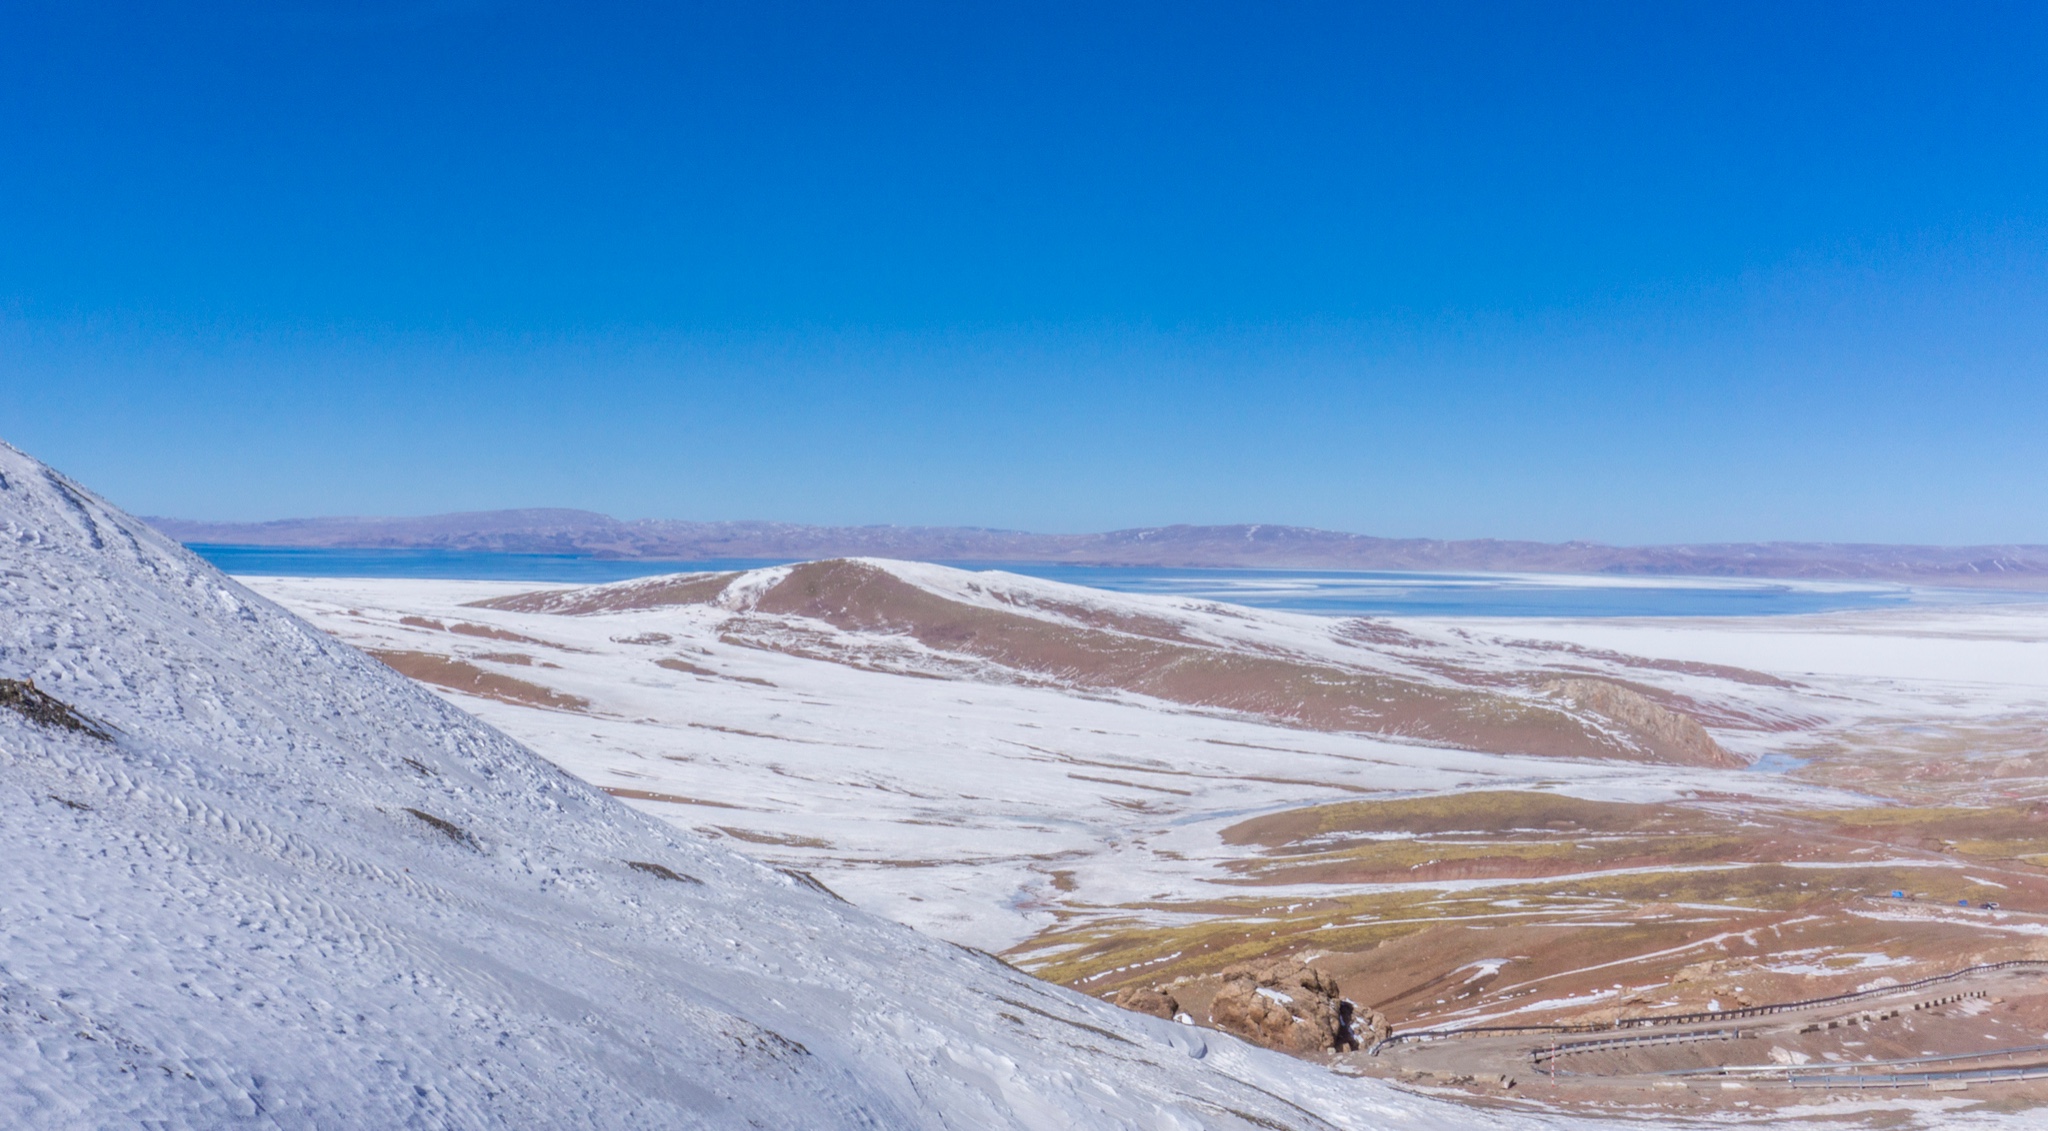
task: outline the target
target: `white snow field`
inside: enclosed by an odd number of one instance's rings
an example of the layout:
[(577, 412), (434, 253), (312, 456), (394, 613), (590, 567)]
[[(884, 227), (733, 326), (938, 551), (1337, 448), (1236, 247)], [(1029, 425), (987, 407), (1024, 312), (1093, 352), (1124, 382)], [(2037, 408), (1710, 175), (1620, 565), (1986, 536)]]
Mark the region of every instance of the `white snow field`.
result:
[(0, 709), (0, 1127), (109, 1127), (1322, 1128), (1531, 1126), (1539, 1117), (1488, 1114), (1398, 1092), (1206, 1032), (1119, 1011), (855, 908), (805, 882), (617, 803), (392, 671), (281, 610), (34, 460), (0, 444), (0, 677), (31, 680), (108, 737)]
[[(1057, 922), (1171, 920), (1175, 907), (1247, 894), (1231, 864), (1259, 850), (1224, 843), (1219, 831), (1256, 814), (1377, 794), (1468, 789), (1549, 789), (1597, 800), (1657, 800), (1720, 793), (1823, 808), (1868, 804), (1872, 799), (1773, 773), (1604, 759), (1500, 755), (1285, 724), (1273, 719), (1023, 674), (885, 632), (841, 630), (813, 618), (762, 614), (754, 599), (789, 572), (784, 566), (741, 574), (715, 601), (567, 612), (478, 607), (475, 602), (553, 588), (532, 583), (328, 578), (248, 578), (251, 585), (333, 634), (367, 649), (442, 656), (584, 702), (582, 709), (436, 689), (579, 776), (678, 826), (740, 841), (751, 854), (812, 871), (854, 902), (953, 941), (1005, 951)], [(1655, 686), (1692, 704), (1722, 744), (1749, 759), (1793, 753), (1896, 718), (1946, 724), (2048, 717), (2048, 605), (2016, 605), (1741, 619), (1595, 621), (1399, 619), (1378, 639), (1361, 638), (1351, 620), (1230, 607), (1182, 597), (1114, 594), (1014, 575), (902, 562), (863, 563), (952, 602), (1036, 616), (1055, 627), (1133, 621), (1249, 655), (1291, 657), (1455, 687), (1445, 672), (1514, 675), (1537, 667)], [(1328, 887), (1260, 887), (1262, 899), (1316, 898)], [(656, 578), (568, 592), (587, 598), (665, 584)]]

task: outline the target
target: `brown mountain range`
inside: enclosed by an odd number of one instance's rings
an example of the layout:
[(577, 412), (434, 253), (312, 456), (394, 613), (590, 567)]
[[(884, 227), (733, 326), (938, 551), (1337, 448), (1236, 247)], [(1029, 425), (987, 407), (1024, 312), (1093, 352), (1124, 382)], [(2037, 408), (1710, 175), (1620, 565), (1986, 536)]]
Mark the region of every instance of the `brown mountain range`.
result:
[(754, 521), (621, 520), (593, 512), (565, 509), (524, 509), (397, 518), (331, 517), (240, 524), (152, 518), (157, 528), (185, 542), (282, 547), (447, 549), (461, 551), (577, 554), (609, 558), (687, 561), (726, 559), (801, 560), (856, 556), (954, 562), (1052, 562), (1173, 567), (1536, 572), (1596, 574), (1882, 580), (1949, 586), (2048, 589), (2048, 545), (1934, 546), (1789, 542), (1622, 546), (1587, 542), (1397, 539), (1278, 525), (1164, 526), (1088, 534), (1043, 534), (972, 527), (820, 526)]

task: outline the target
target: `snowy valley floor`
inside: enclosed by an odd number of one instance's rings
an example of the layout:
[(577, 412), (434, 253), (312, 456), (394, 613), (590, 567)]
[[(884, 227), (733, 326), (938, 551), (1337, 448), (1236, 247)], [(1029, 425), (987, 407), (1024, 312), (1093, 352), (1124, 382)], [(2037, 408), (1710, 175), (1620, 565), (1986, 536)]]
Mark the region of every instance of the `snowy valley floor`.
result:
[[(994, 573), (879, 561), (543, 592), (527, 584), (247, 577), (249, 586), (408, 674), (628, 804), (777, 864), (805, 869), (857, 904), (1097, 996), (1157, 985), (1200, 1021), (1227, 965), (1278, 955), (1306, 958), (1402, 1029), (1509, 1022), (1586, 1022), (1804, 998), (1909, 980), (1968, 964), (2048, 955), (2048, 605), (1930, 608), (1756, 619), (1344, 621), (1087, 590)], [(1371, 1058), (1343, 1057), (1344, 1071), (1380, 1072)]]

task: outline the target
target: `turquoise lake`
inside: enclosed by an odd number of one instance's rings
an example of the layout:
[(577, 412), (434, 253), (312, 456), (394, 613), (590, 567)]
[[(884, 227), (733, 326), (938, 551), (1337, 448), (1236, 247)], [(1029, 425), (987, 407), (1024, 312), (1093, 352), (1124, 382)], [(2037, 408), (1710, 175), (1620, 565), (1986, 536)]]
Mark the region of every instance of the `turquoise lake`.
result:
[[(1816, 583), (1755, 580), (1307, 570), (1185, 569), (979, 562), (951, 563), (967, 569), (995, 569), (1113, 591), (1167, 595), (1320, 615), (1546, 617), (1771, 616), (1916, 605), (1999, 603), (2048, 600), (2048, 595), (1918, 588), (1880, 583)], [(501, 580), (578, 584), (599, 583), (672, 572), (743, 569), (782, 564), (782, 560), (738, 559), (687, 562), (608, 559), (582, 556), (433, 550), (313, 549), (194, 544), (190, 548), (230, 574), (339, 577)]]

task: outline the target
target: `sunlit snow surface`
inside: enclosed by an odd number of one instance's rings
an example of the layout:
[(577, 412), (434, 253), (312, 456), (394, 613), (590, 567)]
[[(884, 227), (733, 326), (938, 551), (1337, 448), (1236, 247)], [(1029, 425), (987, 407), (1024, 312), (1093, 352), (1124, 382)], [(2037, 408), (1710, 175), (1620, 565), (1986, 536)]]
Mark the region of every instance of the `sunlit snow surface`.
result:
[[(10, 448), (0, 450), (0, 672), (26, 678), (113, 730), (111, 742), (0, 712), (0, 1119), (9, 1127), (1309, 1127), (1464, 1127), (1517, 1122), (1410, 1097), (1207, 1033), (1123, 1013), (840, 903), (786, 876), (607, 799), (486, 726), (268, 603)], [(627, 864), (652, 863), (702, 882), (662, 879)]]
[[(590, 781), (637, 796), (631, 803), (682, 827), (706, 830), (759, 856), (812, 869), (855, 901), (943, 936), (995, 949), (1025, 939), (1059, 916), (1170, 917), (1209, 898), (1242, 894), (1224, 865), (1243, 856), (1216, 835), (1247, 815), (1392, 791), (1527, 787), (1623, 801), (1731, 793), (1816, 807), (1870, 802), (1772, 772), (1506, 757), (1295, 728), (1141, 697), (973, 678), (921, 679), (739, 644), (723, 631), (780, 572), (771, 569), (737, 583), (722, 602), (572, 617), (474, 608), (470, 602), (534, 589), (530, 583), (255, 578), (250, 582), (336, 634), (369, 647), (438, 651), (590, 700), (587, 713), (540, 709), (445, 692)], [(2048, 609), (2022, 603), (1991, 607), (1911, 608), (1758, 620), (1401, 620), (1398, 627), (1470, 671), (1566, 662), (1752, 714), (1764, 729), (1716, 728), (1716, 737), (1768, 768), (1814, 738), (1902, 718), (1958, 723), (2040, 716), (2048, 708)], [(902, 563), (874, 564), (947, 599), (1015, 610), (1037, 600), (1167, 618), (1193, 639), (1269, 653), (1359, 662), (1355, 645), (1332, 640), (1330, 619), (1232, 608), (1182, 596), (1093, 593), (1041, 580)], [(1954, 1102), (1896, 1098), (1875, 1107), (1831, 1100), (1825, 1112), (1923, 1110), (1955, 1126)], [(404, 623), (409, 618), (530, 636), (520, 645)], [(1726, 665), (1788, 681), (1734, 686), (1700, 664)], [(1426, 675), (1395, 650), (1369, 661), (1404, 676)], [(914, 667), (915, 641), (845, 641), (848, 646), (897, 647)], [(1649, 669), (1614, 657), (1657, 657), (1680, 665)], [(661, 657), (687, 657), (698, 673), (659, 668)], [(1286, 901), (1292, 889), (1262, 884), (1259, 898)], [(1483, 885), (1481, 880), (1433, 883), (1440, 890)], [(523, 666), (486, 658), (527, 654)], [(1328, 895), (1310, 884), (1299, 898)]]
[[(743, 578), (725, 603), (574, 617), (467, 608), (471, 601), (531, 590), (530, 583), (252, 577), (249, 582), (332, 632), (367, 647), (489, 655), (524, 649), (535, 665), (496, 669), (591, 700), (590, 714), (543, 710), (463, 695), (452, 697), (596, 785), (677, 799), (632, 802), (679, 825), (754, 837), (747, 850), (815, 870), (856, 902), (949, 938), (996, 950), (1023, 940), (1061, 915), (1150, 901), (1179, 903), (1241, 893), (1220, 865), (1238, 856), (1216, 833), (1252, 814), (1387, 791), (1549, 787), (1592, 799), (1653, 800), (1729, 790), (1823, 807), (1867, 801), (1769, 773), (1491, 755), (1284, 726), (1147, 699), (990, 682), (910, 678), (731, 643), (725, 631), (733, 609), (780, 574), (771, 569)], [(1559, 659), (1559, 642), (1583, 649), (1564, 658), (1712, 703), (1725, 699), (1783, 729), (1716, 732), (1726, 746), (1769, 760), (1819, 727), (1893, 715), (2048, 711), (2048, 607), (2013, 606), (1697, 621), (1399, 621), (1436, 651), (1422, 657), (1501, 672)], [(1328, 618), (1226, 607), (1169, 596), (1107, 595), (1052, 582), (909, 563), (881, 563), (898, 575), (956, 601), (1011, 609), (1020, 594), (1169, 618), (1193, 638), (1260, 652), (1358, 664), (1358, 645), (1333, 639)], [(1754, 668), (1799, 681), (1797, 688), (1732, 684), (1694, 672), (1602, 667), (1585, 649)], [(559, 645), (535, 648), (459, 637), (402, 622), (408, 617), (483, 624)], [(1430, 679), (1407, 652), (1367, 656), (1379, 671)], [(687, 656), (702, 676), (656, 667), (665, 656)]]

